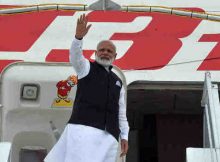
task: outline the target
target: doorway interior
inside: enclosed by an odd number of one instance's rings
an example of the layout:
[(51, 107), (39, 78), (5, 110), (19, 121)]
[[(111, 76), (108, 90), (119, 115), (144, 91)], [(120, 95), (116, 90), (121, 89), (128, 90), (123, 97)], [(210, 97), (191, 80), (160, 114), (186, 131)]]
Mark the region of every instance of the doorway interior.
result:
[(202, 147), (203, 143), (203, 108), (201, 107), (202, 89), (202, 85), (189, 85), (171, 84), (173, 85), (165, 84), (153, 84), (137, 83), (128, 87), (127, 96), (127, 115), (130, 127), (129, 140), (129, 151), (127, 155), (126, 162), (185, 162), (186, 154), (186, 147)]

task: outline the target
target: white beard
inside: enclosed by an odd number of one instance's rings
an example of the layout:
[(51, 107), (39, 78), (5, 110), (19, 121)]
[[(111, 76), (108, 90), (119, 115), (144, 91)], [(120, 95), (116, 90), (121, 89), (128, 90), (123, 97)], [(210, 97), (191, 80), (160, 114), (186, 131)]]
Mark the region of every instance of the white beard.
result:
[(112, 65), (112, 63), (114, 60), (114, 58), (110, 59), (111, 60), (107, 59), (102, 59), (96, 55), (95, 54), (95, 58), (96, 62), (105, 67), (107, 67), (111, 65)]

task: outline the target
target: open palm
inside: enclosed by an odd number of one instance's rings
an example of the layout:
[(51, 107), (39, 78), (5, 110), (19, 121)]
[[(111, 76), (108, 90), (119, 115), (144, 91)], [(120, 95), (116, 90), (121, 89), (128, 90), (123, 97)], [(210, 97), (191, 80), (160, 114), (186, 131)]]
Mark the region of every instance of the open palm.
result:
[(75, 35), (77, 39), (81, 39), (86, 35), (89, 30), (91, 26), (91, 24), (89, 25), (87, 25), (88, 21), (87, 16), (86, 18), (85, 14), (84, 14), (79, 17), (81, 18), (78, 18), (77, 22), (76, 31), (76, 35)]

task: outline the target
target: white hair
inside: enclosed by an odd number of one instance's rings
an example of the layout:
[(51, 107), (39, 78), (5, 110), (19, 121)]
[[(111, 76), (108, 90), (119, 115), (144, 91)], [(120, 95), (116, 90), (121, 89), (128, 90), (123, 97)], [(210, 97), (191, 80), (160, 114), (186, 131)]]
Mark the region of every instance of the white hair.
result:
[(106, 42), (110, 43), (113, 47), (115, 51), (113, 52), (116, 52), (116, 47), (114, 43), (110, 40), (104, 40), (100, 41), (97, 45), (97, 49), (98, 51), (98, 47), (103, 43)]

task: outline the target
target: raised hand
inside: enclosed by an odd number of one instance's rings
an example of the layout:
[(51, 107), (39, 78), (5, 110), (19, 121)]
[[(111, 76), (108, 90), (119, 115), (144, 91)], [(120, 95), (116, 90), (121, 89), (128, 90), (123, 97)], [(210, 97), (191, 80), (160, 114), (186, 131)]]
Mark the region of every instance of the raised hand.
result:
[(91, 26), (91, 24), (87, 26), (88, 20), (86, 16), (85, 15), (86, 14), (81, 15), (80, 17), (79, 19), (78, 17), (76, 29), (76, 33), (75, 37), (78, 39), (82, 39), (87, 33)]

